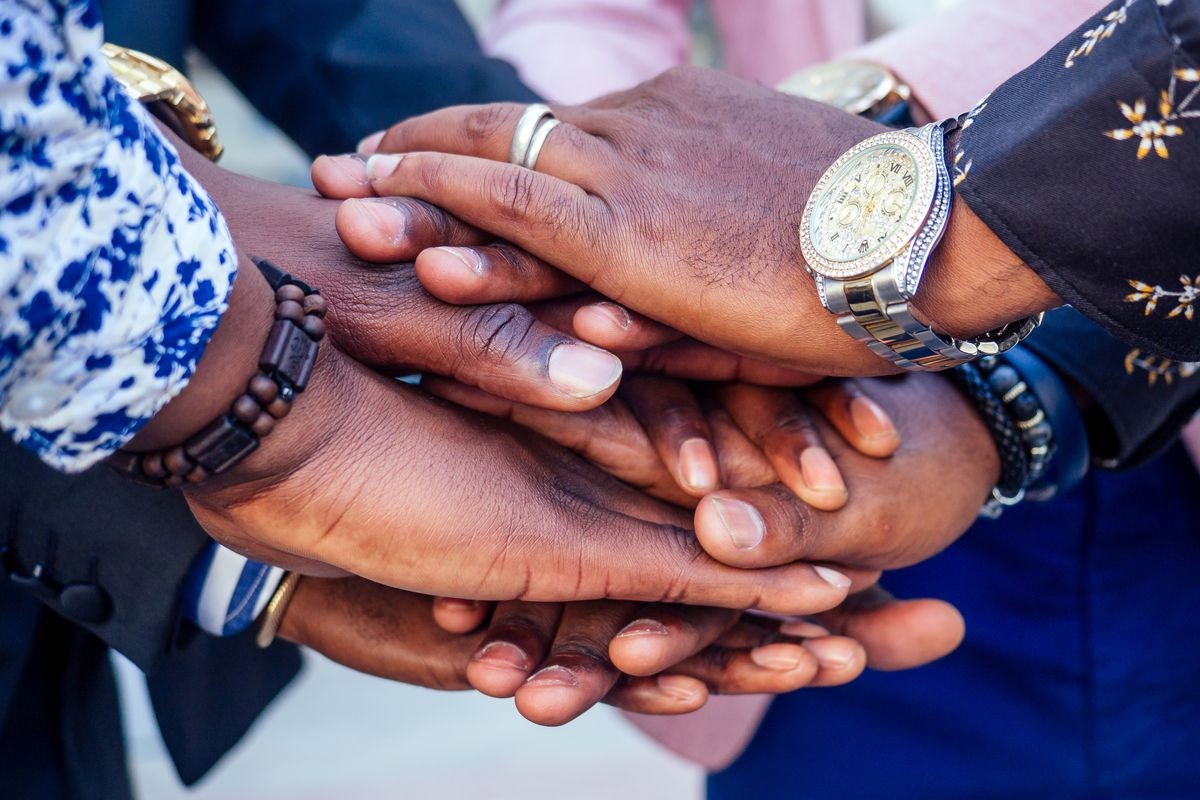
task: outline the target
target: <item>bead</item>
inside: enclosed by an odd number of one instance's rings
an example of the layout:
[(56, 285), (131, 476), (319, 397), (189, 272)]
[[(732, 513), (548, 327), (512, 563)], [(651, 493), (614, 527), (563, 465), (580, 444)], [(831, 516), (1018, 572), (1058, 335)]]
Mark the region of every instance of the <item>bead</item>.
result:
[(266, 406), (266, 410), (274, 419), (279, 420), (287, 416), (291, 408), (291, 402), (278, 397), (276, 400)]
[(1000, 363), (998, 359), (994, 357), (986, 357), (974, 362), (978, 370), (985, 375), (990, 374)]
[(302, 302), (305, 297), (305, 293), (300, 287), (293, 284), (285, 284), (277, 289), (275, 293), (276, 302), (281, 304), (286, 301)]
[(167, 451), (164, 455), (163, 460), (164, 467), (173, 475), (185, 475), (194, 467), (194, 463), (187, 455), (182, 446), (176, 446)]
[(269, 434), (274, 428), (276, 421), (269, 413), (263, 411), (258, 416), (250, 425), (251, 431), (261, 439)]
[(232, 466), (257, 448), (258, 440), (247, 428), (230, 415), (225, 415), (214, 420), (189, 439), (185, 445), (188, 454), (212, 473), (219, 473)]
[(201, 465), (197, 464), (191, 471), (187, 473), (186, 478), (187, 482), (194, 484), (202, 482), (211, 476), (211, 474), (206, 468)]
[(142, 462), (142, 468), (145, 475), (152, 478), (164, 478), (168, 475), (168, 471), (164, 465), (163, 460), (163, 456), (161, 452), (152, 452), (144, 455)]
[(176, 475), (172, 474), (163, 479), (164, 484), (168, 487), (173, 488), (177, 488), (183, 485), (186, 481), (184, 477), (180, 475)]
[(1022, 438), (1029, 448), (1047, 444), (1051, 441), (1053, 434), (1051, 426), (1047, 422), (1043, 421), (1027, 430), (1022, 431)]
[(326, 331), (326, 326), (324, 322), (320, 317), (310, 315), (305, 317), (301, 325), (302, 329), (314, 342), (318, 342), (324, 338)]
[(318, 345), (296, 325), (284, 320), (276, 320), (271, 330), (260, 356), (259, 367), (265, 373), (276, 376), (281, 383), (290, 384), (301, 391), (305, 386), (315, 364), (318, 349)]
[(260, 405), (265, 406), (273, 401), (278, 396), (278, 384), (266, 375), (259, 373), (253, 377), (249, 383), (248, 388), (249, 393), (257, 400)]
[(1017, 384), (1021, 380), (1019, 374), (1011, 367), (1006, 365), (996, 368), (987, 378), (989, 384), (994, 392), (999, 395), (1005, 394)]
[(231, 409), (234, 417), (239, 421), (247, 425), (251, 424), (258, 416), (261, 412), (261, 408), (259, 402), (253, 397), (245, 393), (236, 399)]
[(1038, 400), (1031, 392), (1024, 392), (1012, 401), (1010, 408), (1014, 416), (1020, 420), (1026, 420), (1032, 418), (1040, 407)]
[(303, 308), (299, 302), (292, 300), (285, 300), (277, 305), (275, 312), (275, 318), (278, 320), (290, 320), (298, 325), (302, 323), (304, 318)]
[(306, 315), (312, 315), (320, 317), (324, 317), (327, 310), (327, 305), (325, 300), (320, 294), (312, 294), (305, 296), (302, 302), (303, 309)]

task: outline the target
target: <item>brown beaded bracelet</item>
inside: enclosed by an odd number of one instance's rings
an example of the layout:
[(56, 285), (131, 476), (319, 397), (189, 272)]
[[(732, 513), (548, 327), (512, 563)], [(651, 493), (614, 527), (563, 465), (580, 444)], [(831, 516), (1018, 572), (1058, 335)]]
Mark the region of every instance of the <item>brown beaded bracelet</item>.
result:
[(277, 421), (287, 416), (297, 395), (304, 391), (314, 367), (320, 342), (325, 336), (326, 302), (316, 289), (286, 273), (264, 258), (253, 260), (275, 292), (275, 320), (259, 359), (259, 371), (248, 382), (246, 392), (235, 399), (229, 411), (212, 421), (182, 444), (166, 449), (144, 452), (118, 451), (107, 459), (110, 466), (135, 481), (161, 487), (174, 487), (199, 483), (234, 466), (257, 448), (261, 439), (272, 431)]

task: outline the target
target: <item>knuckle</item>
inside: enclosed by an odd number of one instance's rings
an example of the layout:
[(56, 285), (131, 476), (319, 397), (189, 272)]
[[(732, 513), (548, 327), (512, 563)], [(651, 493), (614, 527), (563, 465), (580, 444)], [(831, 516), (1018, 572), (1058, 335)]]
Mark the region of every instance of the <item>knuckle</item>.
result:
[(529, 637), (537, 639), (545, 639), (548, 634), (545, 623), (530, 614), (515, 612), (495, 622), (488, 633), (488, 640), (504, 640), (508, 638), (523, 637)]
[(513, 114), (514, 108), (507, 104), (490, 104), (477, 107), (466, 115), (463, 125), (463, 134), (468, 143), (476, 146), (485, 145), (501, 137), (514, 123)]
[(537, 320), (523, 307), (514, 302), (476, 307), (470, 310), (467, 320), (461, 330), (458, 348), (461, 356), (468, 360), (509, 365), (527, 351)]
[(772, 421), (773, 433), (802, 437), (808, 439), (816, 438), (817, 430), (810, 416), (804, 411), (800, 409), (794, 409), (782, 413)]
[(535, 199), (535, 188), (536, 174), (529, 170), (510, 166), (500, 169), (492, 183), (492, 197), (494, 206), (508, 221), (522, 221), (527, 219)]
[(687, 433), (697, 432), (703, 429), (703, 422), (702, 415), (698, 407), (685, 403), (675, 403), (661, 407), (658, 411), (657, 416), (658, 424), (665, 430)]
[(403, 169), (406, 164), (415, 164), (415, 179), (423, 189), (430, 192), (435, 192), (443, 186), (446, 175), (446, 166), (445, 159), (439, 155), (431, 154), (414, 154), (402, 159), (399, 169)]
[(394, 198), (395, 201), (405, 201), (415, 229), (425, 234), (430, 240), (439, 244), (452, 242), (453, 221), (448, 213), (427, 202), (412, 198)]
[(606, 646), (591, 635), (581, 632), (570, 632), (560, 635), (560, 639), (555, 644), (552, 660), (569, 660), (577, 662), (589, 662), (607, 666), (609, 662)]

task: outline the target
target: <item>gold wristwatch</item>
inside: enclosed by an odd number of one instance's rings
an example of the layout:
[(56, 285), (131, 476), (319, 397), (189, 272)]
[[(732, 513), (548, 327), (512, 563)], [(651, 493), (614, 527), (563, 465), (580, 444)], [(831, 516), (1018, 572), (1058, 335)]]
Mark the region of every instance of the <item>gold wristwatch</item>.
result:
[(184, 75), (164, 61), (134, 50), (107, 43), (101, 48), (116, 79), (158, 119), (169, 127), (205, 157), (216, 162), (224, 148), (218, 140), (215, 122), (208, 104)]
[(778, 91), (824, 103), (852, 113), (898, 127), (909, 127), (913, 125), (911, 88), (885, 67), (871, 62), (856, 60), (846, 60), (823, 63), (798, 71), (775, 86)]

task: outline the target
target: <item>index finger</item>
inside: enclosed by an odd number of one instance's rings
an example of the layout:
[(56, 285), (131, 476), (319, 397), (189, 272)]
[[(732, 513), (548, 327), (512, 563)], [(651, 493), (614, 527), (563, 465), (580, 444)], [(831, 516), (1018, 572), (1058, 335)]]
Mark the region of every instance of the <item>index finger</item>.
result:
[(373, 190), (381, 196), (394, 195), (412, 197), (432, 203), (464, 221), (511, 242), (589, 284), (598, 267), (599, 236), (608, 214), (604, 201), (569, 182), (521, 167), (472, 157), (426, 152), (405, 154), (372, 156), (368, 163), (368, 174)]

